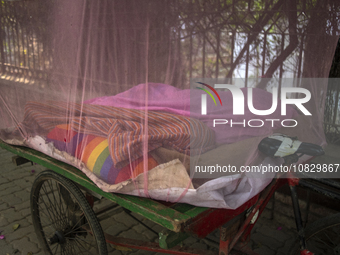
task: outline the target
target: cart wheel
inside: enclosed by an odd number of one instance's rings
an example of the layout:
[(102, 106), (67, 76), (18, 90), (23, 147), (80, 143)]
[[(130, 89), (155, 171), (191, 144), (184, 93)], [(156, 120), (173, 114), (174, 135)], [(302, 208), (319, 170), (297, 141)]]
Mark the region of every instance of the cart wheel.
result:
[(32, 187), (30, 199), (32, 219), (35, 231), (46, 254), (92, 254), (107, 255), (107, 250), (106, 243), (102, 229), (92, 209), (89, 205), (80, 189), (70, 180), (50, 170), (48, 170), (39, 174), (35, 180)]
[[(317, 255), (336, 255), (340, 254), (340, 213), (338, 213), (318, 220), (306, 227), (305, 231), (306, 235), (306, 242), (308, 250), (312, 252)], [(293, 255), (300, 255), (300, 249), (299, 241), (296, 241), (292, 247), (290, 254)]]

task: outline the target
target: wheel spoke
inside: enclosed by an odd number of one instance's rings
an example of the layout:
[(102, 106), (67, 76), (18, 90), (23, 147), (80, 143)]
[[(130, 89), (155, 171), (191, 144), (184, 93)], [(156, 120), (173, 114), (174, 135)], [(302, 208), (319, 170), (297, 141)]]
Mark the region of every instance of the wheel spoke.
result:
[[(326, 249), (332, 251), (335, 244), (335, 243), (332, 242), (332, 240), (326, 232), (327, 228), (324, 232), (323, 230), (323, 236), (314, 235), (314, 237), (310, 238), (314, 241), (312, 241), (312, 245), (317, 249), (325, 250)], [(327, 238), (322, 238), (325, 237)], [(318, 252), (320, 252), (319, 250)], [(326, 239), (328, 240), (325, 240)]]
[[(41, 210), (40, 208), (39, 212), (39, 215), (37, 215), (37, 216), (40, 220), (41, 223), (43, 223), (42, 221), (46, 220), (51, 216), (45, 213), (45, 210)], [(49, 225), (47, 222), (45, 227), (49, 227), (51, 229), (51, 233), (54, 233), (56, 229), (56, 227), (53, 222), (49, 221)], [(42, 218), (40, 215), (41, 214), (42, 214), (46, 216), (47, 217)], [(53, 225), (54, 229), (52, 228)], [(51, 225), (52, 223), (52, 226)]]
[[(59, 195), (59, 203), (61, 207), (61, 211), (63, 212), (63, 215), (66, 215), (67, 210), (67, 206), (65, 203), (66, 208), (64, 208), (64, 204), (61, 196)], [(60, 191), (61, 185), (59, 185), (61, 184), (57, 185), (59, 194), (62, 192)]]
[[(307, 249), (313, 253), (319, 255), (323, 255), (338, 254), (340, 246), (339, 247), (340, 239), (340, 213), (332, 215), (320, 219), (311, 224), (305, 228)], [(290, 254), (296, 255), (300, 254), (299, 244), (298, 240), (294, 245), (293, 249), (292, 249)]]
[(61, 246), (62, 250), (61, 249), (62, 254), (66, 254), (65, 255), (69, 254), (67, 251), (65, 246)]
[[(76, 242), (82, 247), (86, 250), (84, 250), (87, 254), (91, 254), (93, 253), (89, 253), (91, 252), (87, 249), (79, 242), (80, 240), (81, 239), (76, 238), (75, 241)], [(97, 248), (95, 247), (91, 246), (94, 248)], [(81, 240), (81, 241), (85, 241), (83, 240)]]
[(76, 245), (73, 245), (69, 244), (69, 249), (70, 247), (71, 254), (78, 254), (80, 253), (76, 251), (75, 246)]
[(85, 240), (76, 236), (75, 238), (69, 238), (67, 239), (74, 240), (81, 241), (93, 247), (94, 248), (96, 247), (92, 245), (92, 244)]
[(84, 252), (85, 251), (86, 252), (89, 250), (85, 248), (78, 240), (74, 240), (74, 243), (76, 243), (79, 250), (79, 251)]
[(56, 244), (55, 248), (55, 252), (53, 252), (53, 254), (57, 254), (58, 248), (59, 248), (59, 244)]
[[(38, 175), (33, 184), (31, 198), (32, 210), (37, 213), (32, 213), (32, 220), (35, 228), (41, 239), (41, 244), (49, 253), (54, 255), (95, 254), (107, 254), (105, 239), (99, 223), (92, 209), (89, 205), (83, 194), (75, 184), (66, 178), (52, 171), (46, 171)], [(85, 229), (91, 229), (92, 234), (86, 234), (89, 232)], [(51, 239), (52, 244), (49, 243), (49, 239)]]
[(61, 223), (62, 225), (67, 224), (64, 217), (62, 217), (55, 204), (56, 204), (55, 201), (56, 201), (55, 198), (55, 193), (53, 188), (53, 184), (51, 184), (51, 181), (47, 181), (48, 186), (49, 186), (53, 197), (54, 203), (52, 203), (52, 200), (51, 202), (49, 195), (48, 198), (50, 202), (51, 206), (53, 206), (54, 211), (56, 215), (56, 217)]
[[(42, 197), (43, 202), (46, 208), (46, 209), (50, 215), (51, 219), (55, 219), (53, 221), (56, 225), (57, 228), (61, 228), (62, 227), (60, 221), (61, 223), (61, 221), (56, 214), (56, 212), (55, 208), (50, 199), (46, 189), (43, 185), (42, 188), (44, 191), (49, 202), (49, 204), (47, 205), (44, 198)], [(53, 210), (49, 210), (50, 207)], [(53, 218), (52, 216), (53, 213)]]
[[(55, 213), (51, 212), (47, 209), (48, 207), (46, 204), (44, 199), (42, 195), (39, 200), (45, 205), (45, 209), (49, 215), (49, 218), (51, 219), (55, 218), (55, 217), (51, 215)], [(56, 222), (52, 221), (51, 223), (53, 224), (56, 229), (57, 227)], [(40, 207), (39, 209), (42, 207), (38, 206)]]
[[(78, 226), (78, 222), (79, 224), (80, 222), (83, 218), (85, 218), (83, 214), (82, 217), (78, 220), (76, 224), (74, 224), (74, 225), (70, 231), (65, 234), (66, 235), (67, 235), (73, 232), (73, 231), (77, 231), (75, 230), (82, 228), (80, 227), (84, 226), (88, 224), (86, 223), (82, 225)], [(78, 228), (75, 228), (76, 227)]]

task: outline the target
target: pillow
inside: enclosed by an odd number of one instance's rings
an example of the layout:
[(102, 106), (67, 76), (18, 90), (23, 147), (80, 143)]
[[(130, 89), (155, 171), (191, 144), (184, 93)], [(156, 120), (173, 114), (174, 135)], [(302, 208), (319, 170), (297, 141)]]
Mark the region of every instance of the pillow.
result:
[[(139, 158), (122, 168), (118, 168), (114, 167), (112, 159), (109, 152), (108, 141), (106, 138), (78, 133), (72, 130), (66, 123), (62, 125), (58, 125), (48, 133), (46, 141), (49, 142), (53, 142), (54, 146), (60, 151), (64, 151), (73, 156), (81, 160), (85, 163), (86, 167), (96, 175), (109, 184), (116, 184), (135, 177), (142, 173), (144, 168), (143, 157)], [(158, 165), (157, 161), (150, 155), (148, 155), (148, 171)]]
[(55, 148), (56, 148), (61, 151), (64, 151), (68, 153), (73, 156), (75, 156), (75, 152), (78, 145), (81, 142), (85, 135), (83, 134), (78, 133), (74, 131), (69, 128), (69, 125), (65, 124), (62, 124), (57, 126), (48, 133), (46, 141), (49, 142), (53, 142)]

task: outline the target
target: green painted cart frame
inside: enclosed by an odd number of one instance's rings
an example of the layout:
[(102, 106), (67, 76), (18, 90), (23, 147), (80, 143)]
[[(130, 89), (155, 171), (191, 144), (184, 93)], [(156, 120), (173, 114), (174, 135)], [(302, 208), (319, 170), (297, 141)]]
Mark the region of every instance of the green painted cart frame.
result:
[[(35, 150), (25, 147), (10, 145), (0, 141), (0, 147), (21, 157), (27, 160), (38, 164), (52, 170), (62, 178), (66, 179), (70, 184), (74, 183), (93, 194), (94, 193), (111, 201), (127, 210), (138, 214), (168, 229), (159, 233), (159, 242), (157, 243), (119, 237), (115, 237), (105, 233), (103, 235), (103, 243), (107, 242), (118, 246), (166, 253), (171, 254), (195, 254), (199, 255), (208, 254), (217, 254), (221, 255), (234, 254), (240, 252), (252, 255), (258, 254), (250, 250), (243, 242), (247, 240), (251, 231), (259, 216), (263, 211), (275, 191), (283, 185), (288, 183), (292, 191), (292, 196), (295, 216), (297, 220), (298, 231), (302, 229), (301, 220), (301, 215), (297, 200), (295, 186), (302, 183), (308, 183), (294, 178), (276, 178), (260, 193), (235, 210), (198, 207), (182, 203), (177, 203), (173, 204), (140, 197), (105, 192), (100, 189), (83, 173), (78, 169), (70, 165), (50, 157)], [(199, 238), (204, 238), (218, 227), (220, 230), (220, 239), (218, 245), (218, 251), (192, 249), (179, 244), (188, 237), (192, 235)], [(335, 226), (340, 225), (340, 219), (332, 217), (337, 221), (328, 221), (322, 225), (322, 229), (328, 229)], [(308, 252), (305, 246), (296, 246), (299, 254), (313, 254)], [(86, 194), (86, 203), (93, 207), (93, 196)], [(91, 229), (85, 226), (83, 231), (95, 235)], [(299, 231), (301, 239), (304, 243), (305, 238), (304, 231)], [(56, 235), (48, 240), (50, 241), (54, 238), (59, 239)], [(338, 199), (340, 200), (339, 192), (337, 192)], [(31, 196), (31, 208), (32, 206), (32, 194)], [(99, 254), (107, 254), (105, 251)], [(318, 226), (317, 233), (320, 233)], [(314, 189), (316, 185), (311, 185)], [(93, 218), (97, 221), (97, 217)]]
[[(237, 216), (244, 219), (246, 209), (250, 208), (259, 199), (259, 195), (255, 197), (236, 210), (217, 209), (193, 206), (188, 204), (180, 203), (172, 204), (145, 198), (121, 194), (104, 192), (99, 188), (82, 172), (78, 169), (70, 165), (50, 157), (40, 152), (30, 148), (11, 145), (0, 141), (0, 146), (6, 150), (35, 163), (52, 170), (81, 186), (113, 202), (130, 211), (138, 214), (168, 229), (168, 231), (159, 232), (159, 244), (140, 242), (137, 240), (131, 240), (124, 238), (113, 237), (107, 234), (104, 235), (107, 241), (116, 245), (139, 249), (144, 249), (152, 251), (165, 252), (173, 254), (210, 254), (210, 251), (202, 251), (178, 246), (179, 243), (191, 235), (202, 238), (214, 230)], [(225, 233), (224, 239), (228, 238)], [(245, 246), (242, 250), (246, 250)], [(226, 250), (225, 254), (229, 254)]]

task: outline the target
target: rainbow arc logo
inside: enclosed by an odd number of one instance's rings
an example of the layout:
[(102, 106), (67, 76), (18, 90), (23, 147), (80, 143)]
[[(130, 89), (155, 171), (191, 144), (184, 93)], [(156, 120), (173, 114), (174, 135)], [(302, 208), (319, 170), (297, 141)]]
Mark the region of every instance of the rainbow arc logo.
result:
[[(195, 82), (200, 84), (204, 86), (205, 86), (211, 90), (217, 97), (218, 98), (221, 105), (222, 107), (222, 102), (220, 97), (216, 90), (211, 86), (207, 84), (200, 82)], [(205, 91), (213, 100), (215, 104), (216, 105), (217, 105), (216, 101), (214, 97), (211, 92), (204, 88), (196, 87), (198, 89)]]

